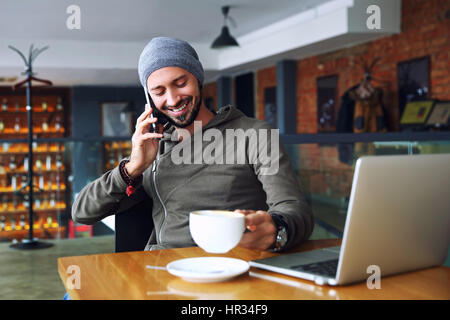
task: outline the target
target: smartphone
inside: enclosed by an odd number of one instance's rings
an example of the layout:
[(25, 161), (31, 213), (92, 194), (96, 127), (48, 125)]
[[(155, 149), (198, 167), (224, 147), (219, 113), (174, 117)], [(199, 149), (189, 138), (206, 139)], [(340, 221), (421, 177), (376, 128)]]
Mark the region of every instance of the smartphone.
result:
[[(157, 132), (157, 124), (161, 124), (164, 126), (168, 121), (166, 117), (160, 112), (158, 112), (158, 120), (156, 123), (152, 123), (149, 128), (149, 132), (154, 133), (152, 132)], [(152, 109), (152, 113), (150, 115), (151, 118), (153, 118), (153, 113), (158, 110), (156, 108), (156, 107), (153, 101), (147, 91), (145, 87), (144, 89), (147, 103)]]

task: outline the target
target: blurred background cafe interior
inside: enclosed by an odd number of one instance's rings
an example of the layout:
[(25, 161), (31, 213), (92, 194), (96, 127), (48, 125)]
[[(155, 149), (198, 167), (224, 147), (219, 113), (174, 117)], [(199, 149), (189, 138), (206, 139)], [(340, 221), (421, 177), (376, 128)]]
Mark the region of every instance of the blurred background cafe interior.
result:
[[(135, 120), (144, 111), (145, 99), (138, 77), (137, 65), (140, 52), (152, 37), (164, 35), (186, 40), (197, 50), (206, 73), (203, 95), (207, 108), (216, 110), (231, 103), (248, 116), (267, 121), (273, 128), (277, 128), (315, 216), (316, 224), (312, 239), (342, 238), (356, 158), (365, 155), (416, 154), (450, 153), (450, 2), (438, 0), (369, 1), (363, 0), (219, 0), (87, 1), (15, 0), (2, 0), (0, 4), (0, 299), (61, 299), (65, 290), (58, 276), (56, 261), (57, 257), (115, 252), (115, 222), (114, 215), (93, 225), (76, 224), (71, 218), (71, 206), (78, 192), (87, 184), (118, 165), (119, 161), (130, 154)], [(45, 248), (38, 250), (19, 250), (23, 240), (37, 238)], [(33, 186), (31, 202), (28, 180), (31, 169)], [(33, 216), (30, 236), (30, 211)]]

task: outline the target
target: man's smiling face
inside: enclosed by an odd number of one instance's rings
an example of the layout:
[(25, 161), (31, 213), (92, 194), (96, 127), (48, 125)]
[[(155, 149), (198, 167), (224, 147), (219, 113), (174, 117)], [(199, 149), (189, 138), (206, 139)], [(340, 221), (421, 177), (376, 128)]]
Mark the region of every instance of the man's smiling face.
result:
[(200, 109), (201, 103), (201, 92), (198, 81), (191, 73), (182, 68), (171, 66), (159, 69), (153, 72), (147, 79), (147, 85), (148, 91), (156, 107), (154, 113), (157, 118), (160, 112), (168, 119), (170, 123), (180, 128), (184, 128), (190, 125), (196, 118)]

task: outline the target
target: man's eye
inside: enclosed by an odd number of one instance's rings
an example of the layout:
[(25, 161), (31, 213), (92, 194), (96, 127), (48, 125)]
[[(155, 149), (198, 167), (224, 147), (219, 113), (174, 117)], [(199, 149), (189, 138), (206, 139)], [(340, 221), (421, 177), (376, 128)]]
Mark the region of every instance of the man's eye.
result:
[(184, 81), (176, 84), (178, 85), (176, 86), (180, 87), (184, 87), (186, 85), (186, 81)]
[(156, 92), (155, 95), (157, 96), (161, 96), (165, 93), (161, 91), (162, 92)]

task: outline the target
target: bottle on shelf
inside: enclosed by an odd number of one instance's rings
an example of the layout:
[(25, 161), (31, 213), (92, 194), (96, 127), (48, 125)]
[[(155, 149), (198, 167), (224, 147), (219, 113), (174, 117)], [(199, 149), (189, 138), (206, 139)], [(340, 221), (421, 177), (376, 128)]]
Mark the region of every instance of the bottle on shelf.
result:
[(1, 210), (0, 211), (7, 211), (8, 207), (8, 197), (5, 195), (3, 195), (2, 200), (1, 206)]
[(50, 208), (52, 208), (52, 209), (56, 207), (56, 197), (54, 193), (53, 192), (50, 196)]
[(27, 197), (25, 197), (23, 201), (23, 206), (27, 211), (29, 208), (29, 198)]
[(61, 97), (58, 97), (57, 101), (56, 110), (59, 111), (63, 111), (63, 108), (62, 101)]
[(42, 171), (42, 162), (40, 157), (37, 157), (36, 160), (35, 166), (37, 171), (39, 172)]
[(11, 230), (16, 230), (16, 220), (14, 216), (11, 220)]
[(34, 204), (34, 208), (37, 210), (39, 210), (41, 206), (41, 200), (39, 196), (36, 196), (35, 199)]
[(15, 106), (15, 110), (16, 112), (20, 112), (20, 105), (18, 101), (16, 101)]
[(24, 166), (24, 170), (26, 173), (29, 169), (29, 161), (28, 157), (24, 157), (24, 164), (23, 168)]
[(15, 195), (13, 198), (13, 208), (15, 211), (18, 207), (18, 203), (17, 198)]
[(48, 215), (46, 220), (46, 224), (43, 225), (47, 228), (51, 228), (52, 227), (52, 223), (53, 219), (51, 215)]
[(20, 215), (20, 221), (19, 219), (20, 223), (20, 227), (21, 229), (25, 229), (26, 222), (25, 217), (25, 215)]
[(55, 188), (56, 183), (54, 182), (56, 182), (55, 178), (55, 174), (53, 173), (52, 173), (49, 178), (47, 184), (48, 182), (47, 189), (49, 190), (53, 190), (51, 189)]
[(9, 166), (11, 171), (14, 171), (16, 168), (15, 157), (13, 154), (10, 158), (10, 161)]
[(18, 117), (16, 117), (14, 126), (14, 130), (17, 134), (18, 133), (20, 132), (20, 118)]
[(39, 177), (39, 187), (41, 190), (45, 190), (45, 184), (44, 177), (45, 176), (41, 175)]
[(27, 177), (24, 175), (22, 175), (21, 178), (21, 188), (25, 188), (27, 184)]
[(44, 119), (44, 121), (42, 123), (42, 130), (43, 132), (47, 132), (49, 128), (48, 124), (46, 119)]
[(55, 174), (56, 185), (56, 189), (59, 190), (61, 189), (61, 183), (59, 174), (57, 174), (59, 173)]
[(58, 171), (62, 168), (62, 160), (60, 155), (58, 154), (56, 157), (56, 167)]
[(5, 190), (8, 186), (7, 176), (5, 168), (0, 164), (0, 190)]
[(55, 128), (56, 132), (60, 132), (61, 130), (61, 125), (60, 121), (61, 121), (59, 116), (55, 118)]
[(7, 112), (8, 110), (8, 103), (6, 98), (4, 98), (2, 102), (2, 104), (1, 111), (3, 112)]
[(49, 197), (47, 196), (45, 196), (43, 202), (43, 204), (41, 205), (45, 206), (46, 210), (47, 209), (51, 208), (50, 203)]
[(5, 231), (6, 224), (6, 220), (5, 216), (1, 216), (0, 219), (0, 231)]
[(47, 155), (46, 160), (46, 168), (49, 172), (52, 168), (51, 167), (51, 155)]
[(12, 175), (11, 178), (11, 188), (14, 192), (17, 188), (17, 179), (16, 175)]
[(43, 112), (47, 112), (48, 106), (47, 102), (45, 101), (43, 101), (42, 104), (42, 110)]
[(5, 127), (5, 125), (2, 119), (0, 119), (0, 133), (2, 133), (4, 131)]

